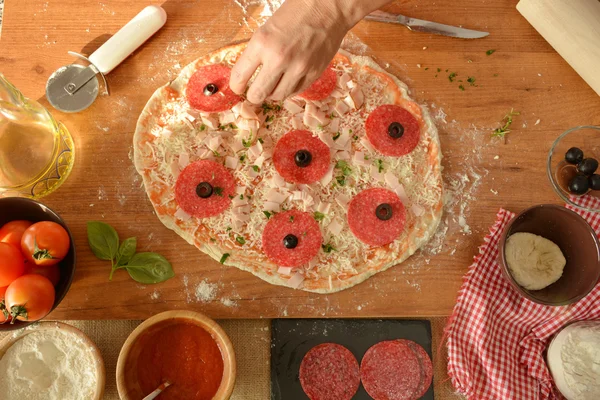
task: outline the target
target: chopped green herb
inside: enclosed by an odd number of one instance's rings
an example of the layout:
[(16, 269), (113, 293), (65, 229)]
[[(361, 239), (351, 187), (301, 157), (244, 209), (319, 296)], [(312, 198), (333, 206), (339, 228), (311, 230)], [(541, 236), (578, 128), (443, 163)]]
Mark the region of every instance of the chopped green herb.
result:
[(446, 69), (445, 71), (446, 73), (449, 72), (449, 69)]
[(220, 156), (219, 152), (215, 151), (213, 151), (214, 156), (216, 157), (220, 157)]
[(437, 71), (438, 73), (442, 71), (440, 68), (437, 68)]
[(329, 115), (329, 119), (334, 119), (335, 117), (334, 113), (332, 113)]
[(352, 134), (353, 132), (353, 130), (351, 129), (349, 129), (349, 134)]
[(461, 85), (463, 84), (459, 85), (459, 89), (462, 91), (465, 91), (465, 89), (463, 85)]
[(222, 125), (219, 125), (218, 129), (221, 130), (225, 130), (226, 126)]
[(244, 199), (244, 195), (242, 194), (240, 194), (240, 200), (243, 200)]
[(230, 255), (229, 253), (224, 253), (221, 258), (219, 262), (222, 264), (224, 264), (224, 263)]
[(260, 168), (258, 166), (254, 165), (253, 164), (252, 168), (255, 172), (259, 172), (260, 170)]
[(229, 124), (229, 125), (231, 129), (238, 129), (236, 125), (232, 123)]
[(341, 135), (341, 134), (339, 131), (335, 133), (333, 137), (333, 139), (334, 141), (338, 139)]
[(214, 187), (213, 190), (216, 195), (222, 197), (223, 195), (223, 188), (219, 187)]
[(369, 160), (369, 156), (365, 155), (364, 158), (364, 160)]
[(322, 221), (325, 217), (325, 214), (324, 214), (320, 212), (316, 211), (314, 213), (314, 219), (318, 221)]
[(492, 76), (497, 77), (500, 75), (497, 73), (496, 73)]
[(467, 82), (472, 86), (476, 86), (475, 84), (476, 78), (474, 77), (468, 77)]
[(437, 78), (438, 76), (438, 74), (437, 74), (433, 77)]
[(252, 141), (253, 133), (254, 132), (250, 131), (250, 136), (247, 141), (243, 139), (242, 142), (244, 147), (248, 148), (252, 146)]
[(455, 79), (457, 75), (457, 73), (453, 72), (449, 74), (448, 78), (450, 82), (454, 82)]
[(427, 67), (425, 68), (423, 69), (425, 70), (429, 70), (429, 68)]
[(329, 244), (324, 244), (323, 243), (322, 248), (325, 253), (330, 253), (332, 251), (337, 251), (332, 245), (328, 243)]
[(206, 127), (203, 123), (200, 127), (200, 130), (203, 131), (207, 128)]
[(210, 238), (211, 242), (216, 242), (216, 239), (214, 238)]
[(244, 154), (239, 157), (240, 162), (244, 162), (245, 161), (246, 155)]
[(271, 219), (270, 218), (272, 215), (272, 213), (268, 211), (263, 211), (263, 212), (267, 219)]
[(323, 130), (324, 128), (325, 127), (321, 124), (318, 124), (317, 127), (319, 130)]
[(231, 195), (227, 196), (231, 199), (232, 199), (236, 196)]
[(486, 53), (486, 55), (490, 56), (491, 55), (495, 52), (497, 51), (494, 49), (490, 49), (492, 50), (487, 50)]
[(268, 123), (272, 122), (274, 119), (274, 115), (271, 115), (269, 116), (264, 120)]
[(247, 199), (251, 199), (253, 197), (250, 195), (246, 195)]
[(506, 134), (510, 132), (510, 127), (513, 121), (513, 117), (521, 114), (519, 112), (515, 112), (514, 109), (510, 109), (512, 110), (504, 117), (502, 123), (501, 121), (502, 126), (494, 130), (493, 134), (492, 132), (492, 137), (505, 137)]
[(348, 164), (347, 161), (343, 160), (338, 160), (335, 166), (336, 169), (340, 169), (345, 177), (351, 174), (352, 170)]
[(227, 227), (226, 231), (228, 232), (232, 230), (232, 227)]
[(354, 139), (355, 141), (359, 139), (360, 138), (356, 135), (354, 135), (353, 137), (353, 141)]
[(375, 159), (375, 164), (378, 168), (378, 172), (381, 173), (383, 170), (384, 169), (383, 160), (379, 159), (377, 159), (376, 161)]
[(291, 222), (295, 221), (294, 220), (294, 216), (292, 215), (290, 215), (289, 220)]
[(265, 141), (261, 138), (259, 138), (258, 140), (262, 145), (264, 142)]
[(239, 244), (244, 245), (246, 242), (244, 238), (245, 237), (239, 236), (235, 238), (237, 239), (236, 240)]
[(341, 176), (337, 176), (336, 179), (337, 183), (341, 186), (345, 186), (346, 182), (345, 176), (343, 175), (339, 175)]

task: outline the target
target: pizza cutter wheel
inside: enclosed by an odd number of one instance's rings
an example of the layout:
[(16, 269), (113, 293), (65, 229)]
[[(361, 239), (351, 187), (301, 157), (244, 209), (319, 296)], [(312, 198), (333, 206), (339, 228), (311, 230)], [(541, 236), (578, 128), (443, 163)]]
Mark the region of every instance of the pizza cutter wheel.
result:
[(58, 110), (68, 113), (82, 111), (91, 105), (97, 97), (99, 89), (98, 74), (103, 82), (106, 94), (108, 94), (108, 85), (104, 76), (109, 73), (155, 33), (165, 24), (167, 16), (165, 10), (158, 6), (147, 6), (91, 55), (87, 58), (80, 54), (73, 52), (68, 53), (85, 61), (90, 65), (72, 64), (59, 68), (49, 78), (46, 85), (46, 96), (51, 105)]

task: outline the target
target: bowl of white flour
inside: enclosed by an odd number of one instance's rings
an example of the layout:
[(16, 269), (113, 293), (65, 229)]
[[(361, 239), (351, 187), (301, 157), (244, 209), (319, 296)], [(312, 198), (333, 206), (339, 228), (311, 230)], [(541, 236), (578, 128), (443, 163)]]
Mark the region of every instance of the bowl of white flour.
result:
[(6, 337), (0, 343), (0, 392), (3, 400), (102, 400), (105, 383), (105, 369), (102, 357), (97, 347), (84, 333), (69, 325), (56, 322), (40, 322)]

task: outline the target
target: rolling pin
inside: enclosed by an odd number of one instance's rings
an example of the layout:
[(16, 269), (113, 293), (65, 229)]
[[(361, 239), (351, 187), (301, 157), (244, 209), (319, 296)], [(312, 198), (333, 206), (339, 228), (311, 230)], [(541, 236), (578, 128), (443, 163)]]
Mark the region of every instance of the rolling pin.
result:
[(600, 96), (600, 1), (596, 0), (522, 0), (517, 4), (517, 9), (528, 21), (549, 43), (594, 90)]

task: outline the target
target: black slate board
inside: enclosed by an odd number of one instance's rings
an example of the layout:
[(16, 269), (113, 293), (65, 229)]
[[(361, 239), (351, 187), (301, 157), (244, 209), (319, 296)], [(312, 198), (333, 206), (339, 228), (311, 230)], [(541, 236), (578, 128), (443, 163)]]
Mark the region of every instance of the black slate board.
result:
[[(355, 355), (359, 364), (365, 352), (373, 345), (382, 341), (397, 339), (409, 339), (421, 345), (431, 357), (432, 350), (431, 326), (429, 321), (421, 320), (370, 320), (348, 319), (274, 319), (272, 323), (271, 352), (271, 400), (304, 400), (308, 399), (303, 390), (299, 381), (298, 373), (300, 364), (304, 356), (310, 349), (319, 344), (328, 342), (337, 343), (346, 347)], [(361, 385), (353, 400), (372, 400)], [(433, 383), (422, 399), (427, 400), (434, 400)]]

